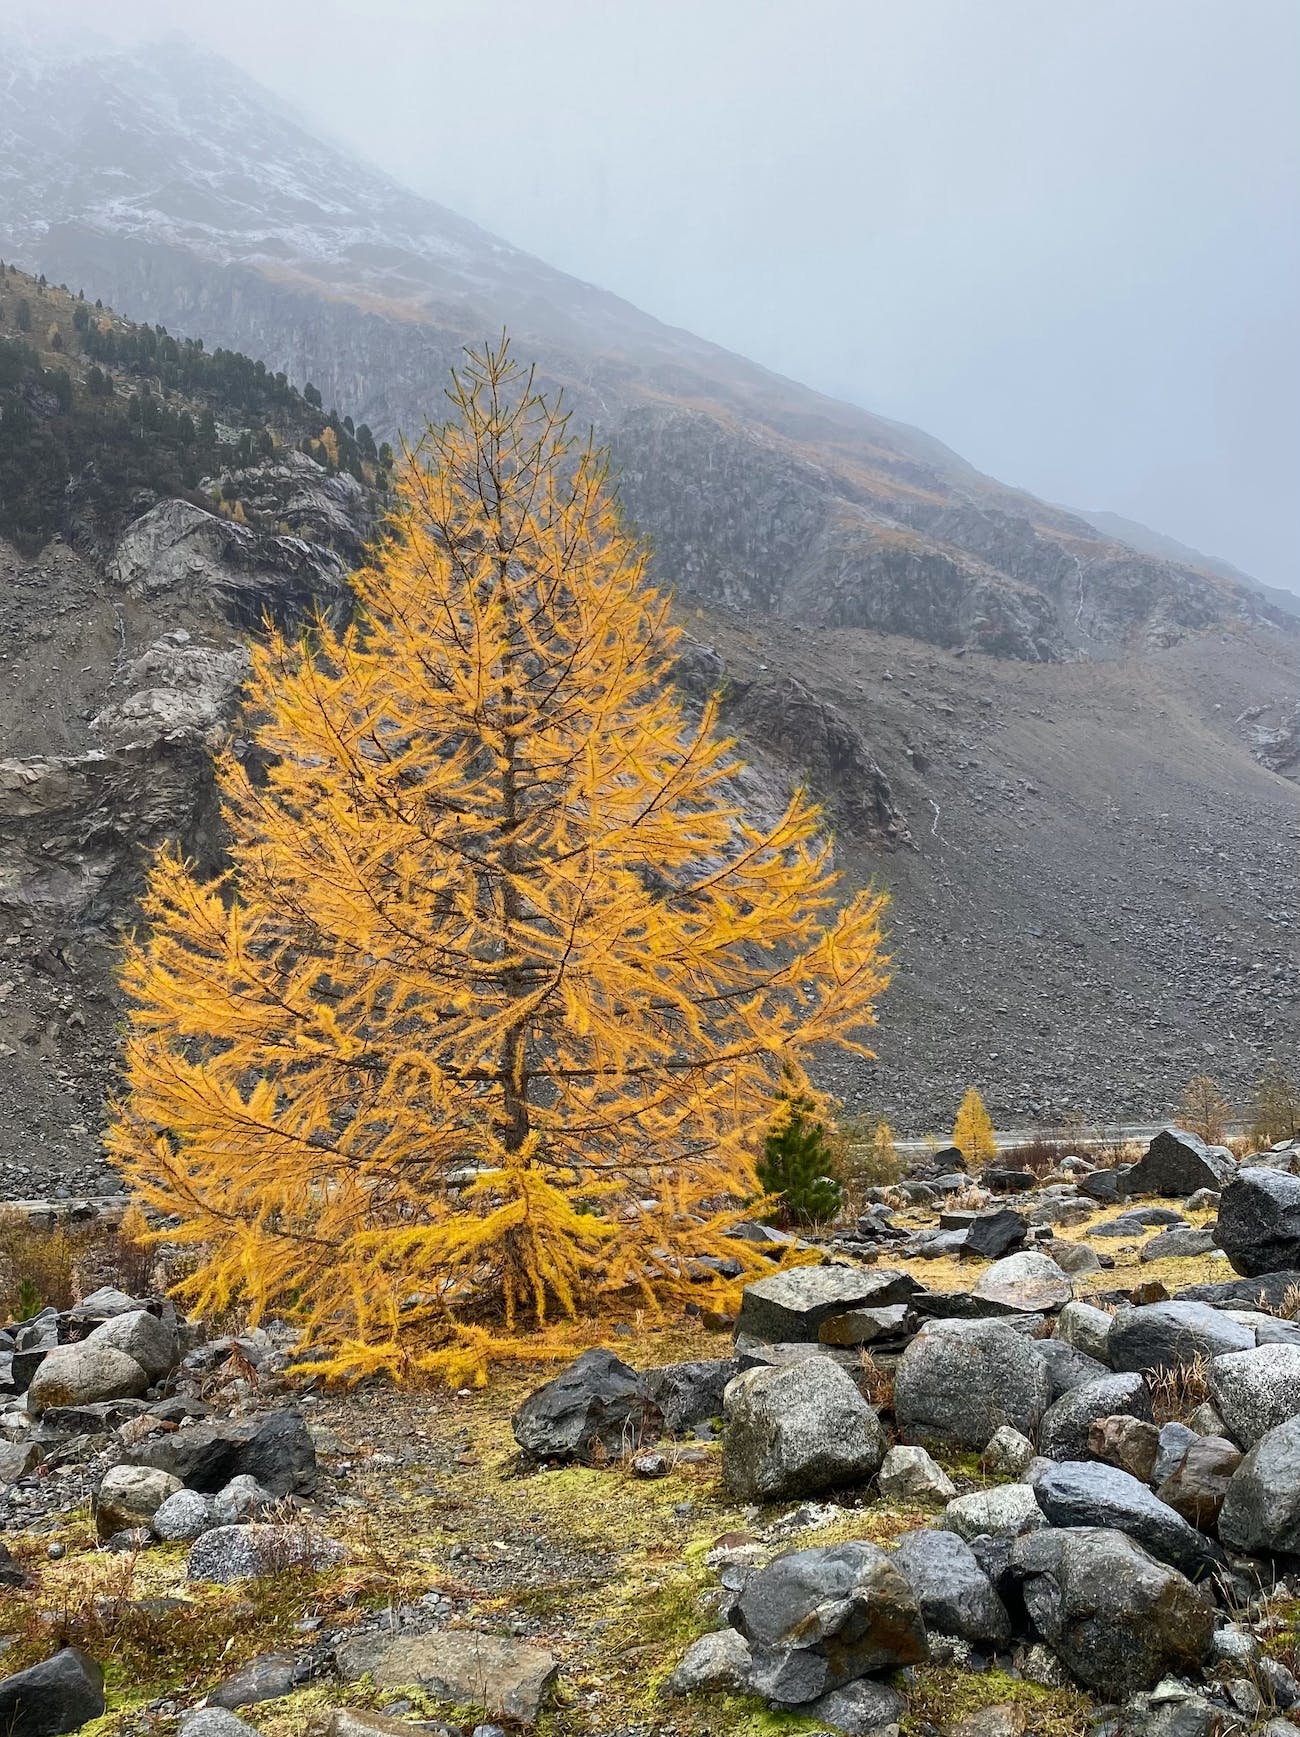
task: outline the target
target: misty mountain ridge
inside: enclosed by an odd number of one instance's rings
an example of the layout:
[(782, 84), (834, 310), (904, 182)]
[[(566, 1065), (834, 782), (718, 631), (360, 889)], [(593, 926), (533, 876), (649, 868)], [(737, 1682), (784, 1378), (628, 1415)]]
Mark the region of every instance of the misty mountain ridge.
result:
[(1255, 578), (1224, 559), (1209, 555), (1172, 537), (1154, 530), (1142, 523), (1113, 512), (1098, 510), (1078, 511), (1078, 516), (1085, 519), (1104, 535), (1112, 537), (1142, 552), (1183, 565), (1197, 567), (1235, 583), (1257, 590), (1271, 604), (1277, 608), (1300, 616), (1300, 593), (1269, 585)]
[(995, 483), (927, 434), (823, 396), (652, 317), (617, 297), (555, 270), (317, 137), (287, 107), (219, 58), (171, 41), (139, 52), (30, 59), (7, 70), (0, 140), (0, 245), (9, 256), (72, 284), (85, 283), (124, 311), (246, 351), (319, 390), (383, 434), (419, 429), (440, 407), (439, 385), (463, 347), (503, 327), (612, 447), (629, 516), (653, 536), (660, 571), (685, 597), (819, 626), (864, 627), (1035, 662), (1111, 656), (1226, 621), (1289, 624), (1293, 617), (1249, 583), (1199, 564), (1136, 549), (1079, 516)]

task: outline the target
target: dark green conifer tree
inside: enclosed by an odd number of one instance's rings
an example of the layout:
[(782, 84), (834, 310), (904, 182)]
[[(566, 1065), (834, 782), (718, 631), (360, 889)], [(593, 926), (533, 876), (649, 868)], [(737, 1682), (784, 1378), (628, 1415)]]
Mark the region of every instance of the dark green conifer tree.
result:
[(763, 1154), (757, 1165), (758, 1178), (767, 1193), (781, 1197), (777, 1216), (791, 1223), (809, 1225), (829, 1222), (838, 1214), (844, 1197), (835, 1142), (818, 1113), (816, 1104), (806, 1096), (781, 1094), (777, 1113), (764, 1141)]

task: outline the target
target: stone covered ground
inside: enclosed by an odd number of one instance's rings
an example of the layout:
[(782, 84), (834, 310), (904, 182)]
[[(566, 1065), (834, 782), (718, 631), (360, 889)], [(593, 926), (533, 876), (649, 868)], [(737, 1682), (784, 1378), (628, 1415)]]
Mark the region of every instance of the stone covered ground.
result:
[(1164, 1135), (1134, 1168), (967, 1176), (944, 1156), (822, 1239), (822, 1261), (750, 1286), (738, 1321), (698, 1320), (658, 1331), (631, 1317), (568, 1368), (507, 1370), (483, 1393), (406, 1393), (374, 1381), (342, 1394), (286, 1377), (288, 1336), (184, 1323), (165, 1302), (101, 1286), (72, 1307), (11, 1326), (0, 1370), (0, 1725), (14, 1737), (93, 1736), (370, 1737), (533, 1728), (543, 1737), (740, 1737), (790, 1731), (999, 1737), (1300, 1732), (1300, 1325), (1300, 1147), (1258, 1155), (1242, 1165), (1189, 1137)]

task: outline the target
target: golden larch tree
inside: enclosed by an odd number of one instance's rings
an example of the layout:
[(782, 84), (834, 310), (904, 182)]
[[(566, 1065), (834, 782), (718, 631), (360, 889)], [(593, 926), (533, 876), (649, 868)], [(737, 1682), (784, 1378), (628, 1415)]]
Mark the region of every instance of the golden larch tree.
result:
[(993, 1126), (978, 1089), (972, 1086), (967, 1089), (956, 1116), (952, 1132), (952, 1142), (962, 1153), (967, 1162), (980, 1165), (990, 1162), (996, 1157), (997, 1149)]
[(228, 872), (208, 882), (170, 851), (150, 871), (143, 933), (126, 950), (126, 1083), (109, 1144), (136, 1195), (179, 1221), (166, 1236), (200, 1254), (185, 1294), (196, 1307), (289, 1311), (332, 1374), (425, 1372), (480, 1382), (493, 1358), (537, 1353), (536, 1331), (616, 1300), (654, 1311), (688, 1296), (725, 1301), (718, 1264), (771, 1270), (729, 1232), (759, 1191), (754, 1166), (777, 1088), (813, 1094), (805, 1061), (827, 1043), (860, 1053), (887, 975), (880, 894), (837, 900), (830, 844), (801, 791), (771, 824), (754, 825), (735, 803), (735, 747), (718, 732), (716, 702), (690, 718), (669, 685), (679, 634), (645, 576), (646, 553), (621, 524), (599, 452), (570, 442), (565, 420), (501, 344), (473, 357), (450, 391), (455, 418), (405, 457), (388, 534), (354, 580), (356, 613), (345, 627), (320, 619), (297, 644), (272, 631), (252, 652), (253, 751), (221, 758), (217, 772), (230, 845)]

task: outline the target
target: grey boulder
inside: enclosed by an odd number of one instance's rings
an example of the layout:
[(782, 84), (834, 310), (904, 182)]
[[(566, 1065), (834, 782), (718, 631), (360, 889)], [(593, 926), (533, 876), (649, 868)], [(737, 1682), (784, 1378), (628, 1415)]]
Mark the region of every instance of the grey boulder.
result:
[(1251, 1448), (1232, 1475), (1219, 1517), (1219, 1535), (1228, 1548), (1265, 1555), (1300, 1556), (1300, 1415), (1275, 1427)]
[[(463, 1727), (438, 1720), (421, 1719), (417, 1722), (357, 1708), (337, 1707), (332, 1711), (326, 1737), (464, 1737)], [(501, 1725), (481, 1724), (475, 1727), (472, 1737), (508, 1737)]]
[(132, 1357), (114, 1347), (84, 1343), (58, 1345), (45, 1354), (35, 1371), (28, 1390), (28, 1408), (34, 1416), (41, 1416), (48, 1408), (74, 1406), (105, 1400), (141, 1396), (150, 1384), (144, 1369)]
[(1169, 1674), (1195, 1671), (1209, 1648), (1215, 1621), (1213, 1608), (1185, 1577), (1117, 1530), (1083, 1529), (1066, 1531), (1051, 1529), (1016, 1538), (1011, 1549), (1011, 1570), (1020, 1583), (1025, 1608), (1037, 1631), (1079, 1681), (1109, 1701), (1150, 1688)]
[(1224, 1561), (1222, 1551), (1135, 1478), (1118, 1467), (1096, 1462), (1067, 1462), (1047, 1466), (1034, 1477), (1033, 1490), (1039, 1505), (1052, 1527), (1103, 1528), (1124, 1533), (1151, 1553), (1192, 1580), (1215, 1571)]
[(760, 1366), (738, 1374), (726, 1388), (722, 1471), (729, 1493), (741, 1500), (772, 1500), (808, 1494), (869, 1479), (879, 1470), (888, 1447), (879, 1420), (848, 1374), (831, 1361), (820, 1357), (785, 1366)]
[(1028, 1228), (1027, 1220), (1019, 1212), (1009, 1208), (1002, 1208), (991, 1212), (976, 1214), (967, 1227), (966, 1251), (996, 1260), (1014, 1251), (1024, 1242)]
[(249, 1524), (217, 1527), (203, 1533), (192, 1545), (187, 1562), (188, 1579), (226, 1584), (299, 1567), (316, 1573), (345, 1561), (347, 1552), (337, 1543), (302, 1525)]
[(179, 1350), (176, 1332), (147, 1310), (137, 1309), (114, 1315), (95, 1328), (82, 1343), (87, 1346), (109, 1346), (128, 1355), (143, 1368), (151, 1383), (159, 1381), (175, 1368), (179, 1360)]
[(751, 1687), (777, 1705), (792, 1706), (810, 1702), (861, 1677), (918, 1663), (928, 1655), (926, 1631), (918, 1604), (904, 1575), (883, 1550), (862, 1541), (784, 1554), (749, 1577), (729, 1615), (731, 1623), (749, 1643), (753, 1659)]
[(302, 1683), (309, 1681), (313, 1672), (312, 1662), (306, 1656), (285, 1652), (275, 1652), (254, 1658), (220, 1683), (207, 1697), (208, 1705), (231, 1710), (286, 1696)]
[(1071, 1277), (1101, 1270), (1104, 1264), (1099, 1254), (1088, 1243), (1062, 1240), (1054, 1238), (1046, 1250), (1061, 1270)]
[(1152, 1483), (1159, 1484), (1172, 1474), (1181, 1463), (1191, 1445), (1199, 1438), (1197, 1432), (1184, 1423), (1171, 1421), (1161, 1427), (1158, 1440), (1157, 1454), (1152, 1473)]
[(1300, 1266), (1300, 1177), (1261, 1166), (1242, 1168), (1222, 1192), (1215, 1238), (1237, 1272), (1251, 1277)]
[(1049, 1312), (1062, 1306), (1071, 1299), (1071, 1280), (1048, 1255), (1032, 1250), (1025, 1250), (996, 1261), (980, 1278), (970, 1294), (984, 1303), (992, 1303), (1011, 1311), (1026, 1313)]
[(665, 1431), (672, 1435), (678, 1435), (697, 1428), (722, 1415), (724, 1390), (741, 1366), (735, 1358), (723, 1360), (700, 1360), (680, 1362), (646, 1370), (643, 1377), (645, 1392), (661, 1414)]
[(211, 1496), (182, 1487), (163, 1501), (156, 1510), (150, 1523), (156, 1536), (165, 1541), (182, 1541), (191, 1542), (215, 1524)]
[(1036, 1340), (1037, 1347), (1047, 1363), (1051, 1385), (1053, 1403), (1064, 1394), (1111, 1374), (1110, 1365), (1081, 1352), (1058, 1337)]
[(528, 1396), (512, 1419), (512, 1429), (519, 1447), (533, 1459), (584, 1460), (618, 1457), (653, 1442), (662, 1431), (662, 1414), (648, 1394), (643, 1378), (611, 1352), (598, 1347), (581, 1355), (556, 1377)]
[(1186, 1221), (1182, 1215), (1170, 1209), (1149, 1207), (1132, 1209), (1094, 1228), (1091, 1234), (1095, 1237), (1108, 1238), (1140, 1238), (1151, 1226), (1186, 1226)]
[(665, 1683), (665, 1692), (671, 1696), (743, 1688), (748, 1682), (751, 1664), (749, 1644), (737, 1630), (728, 1627), (704, 1634), (689, 1646)]
[(1078, 1185), (1082, 1193), (1099, 1203), (1106, 1205), (1119, 1201), (1130, 1166), (1121, 1166), (1095, 1171), (1080, 1177)]
[(1176, 1466), (1158, 1483), (1157, 1496), (1192, 1525), (1204, 1531), (1218, 1531), (1222, 1508), (1243, 1456), (1235, 1444), (1221, 1436), (1195, 1436)]
[(112, 1286), (98, 1288), (73, 1305), (67, 1314), (70, 1320), (76, 1324), (99, 1323), (118, 1315), (136, 1312), (144, 1306), (141, 1301)]
[(102, 1669), (82, 1650), (67, 1647), (39, 1663), (0, 1681), (0, 1730), (8, 1737), (55, 1737), (75, 1730), (106, 1712)]
[(1143, 1245), (1139, 1256), (1142, 1263), (1171, 1258), (1192, 1258), (1211, 1253), (1216, 1247), (1213, 1233), (1209, 1230), (1201, 1230), (1190, 1226), (1171, 1228), (1158, 1234)]
[(980, 1460), (981, 1469), (992, 1478), (1016, 1480), (1022, 1478), (1036, 1456), (1032, 1442), (1009, 1426), (1003, 1425), (994, 1434), (981, 1453)]
[(830, 1317), (821, 1323), (817, 1335), (820, 1343), (839, 1347), (880, 1346), (891, 1345), (908, 1336), (911, 1318), (910, 1304), (900, 1303), (878, 1308), (861, 1308)]
[(152, 1465), (176, 1475), (188, 1487), (214, 1495), (238, 1476), (248, 1475), (276, 1496), (311, 1490), (316, 1477), (316, 1455), (311, 1436), (300, 1414), (290, 1409), (251, 1419), (213, 1419), (151, 1437), (123, 1449), (121, 1458), (128, 1463)]
[(1122, 1309), (1115, 1315), (1107, 1342), (1111, 1363), (1117, 1371), (1147, 1372), (1159, 1368), (1174, 1368), (1197, 1360), (1251, 1348), (1255, 1344), (1253, 1332), (1204, 1302), (1176, 1300)]
[(749, 1284), (743, 1292), (736, 1333), (759, 1342), (817, 1341), (823, 1322), (856, 1309), (885, 1307), (906, 1302), (918, 1286), (908, 1273), (890, 1269), (825, 1265), (794, 1267)]
[(949, 1501), (939, 1522), (940, 1528), (952, 1532), (969, 1545), (979, 1538), (1011, 1537), (1026, 1531), (1040, 1529), (1048, 1523), (1032, 1488), (1028, 1483), (1016, 1482), (973, 1491)]
[(211, 1498), (213, 1524), (217, 1526), (237, 1525), (258, 1517), (266, 1512), (273, 1504), (274, 1499), (269, 1491), (248, 1474), (239, 1474)]
[(1153, 1483), (1160, 1433), (1154, 1423), (1126, 1414), (1115, 1414), (1095, 1420), (1089, 1429), (1088, 1446), (1088, 1457), (1119, 1467), (1144, 1484)]
[(1178, 1300), (1207, 1302), (1224, 1309), (1237, 1308), (1256, 1310), (1264, 1308), (1279, 1309), (1286, 1304), (1288, 1294), (1300, 1288), (1300, 1269), (1283, 1268), (1251, 1277), (1239, 1277), (1232, 1280), (1188, 1286), (1176, 1293)]
[(210, 1706), (191, 1710), (183, 1715), (180, 1725), (180, 1737), (258, 1737), (253, 1727), (229, 1710)]
[(1196, 1434), (1202, 1436), (1228, 1436), (1227, 1426), (1212, 1403), (1208, 1399), (1196, 1407), (1187, 1418), (1187, 1426)]
[(1057, 1460), (1081, 1460), (1088, 1457), (1089, 1432), (1093, 1423), (1103, 1417), (1125, 1414), (1150, 1420), (1152, 1415), (1150, 1394), (1143, 1376), (1135, 1373), (1106, 1374), (1066, 1393), (1054, 1402), (1044, 1415), (1038, 1432), (1039, 1450), (1046, 1457)]
[(845, 1737), (885, 1737), (886, 1732), (896, 1729), (908, 1707), (902, 1695), (887, 1683), (866, 1679), (858, 1679), (817, 1699), (799, 1709), (805, 1717)]
[(1077, 1352), (1103, 1363), (1109, 1364), (1108, 1344), (1113, 1318), (1107, 1311), (1080, 1300), (1072, 1300), (1062, 1308), (1055, 1326), (1055, 1338), (1066, 1343)]
[(183, 1715), (180, 1725), (180, 1737), (258, 1737), (255, 1728), (229, 1710), (211, 1706), (191, 1710)]
[(445, 1629), (421, 1634), (362, 1633), (344, 1642), (336, 1651), (336, 1662), (343, 1679), (354, 1682), (367, 1673), (379, 1689), (415, 1686), (438, 1699), (485, 1710), (490, 1717), (501, 1717), (526, 1725), (535, 1721), (551, 1690), (558, 1668), (553, 1655), (538, 1646), (472, 1629)]
[(998, 1428), (1005, 1424), (1031, 1437), (1050, 1401), (1051, 1387), (1047, 1365), (1036, 1344), (1002, 1323), (985, 1321), (940, 1321), (929, 1323), (908, 1346), (895, 1370), (895, 1413), (901, 1435), (910, 1441), (934, 1440), (981, 1451)]
[(108, 1468), (92, 1498), (92, 1513), (99, 1539), (103, 1542), (118, 1532), (151, 1525), (160, 1506), (183, 1486), (173, 1475), (153, 1468), (119, 1465)]
[(1233, 1437), (1246, 1448), (1254, 1446), (1265, 1434), (1300, 1411), (1300, 1347), (1283, 1344), (1264, 1344), (1252, 1349), (1221, 1355), (1210, 1361), (1208, 1378), (1212, 1401)]
[(1259, 1315), (1253, 1323), (1257, 1345), (1274, 1344), (1282, 1344), (1300, 1346), (1300, 1322), (1289, 1320), (1281, 1320), (1265, 1315)]
[(20, 1481), (34, 1471), (41, 1462), (43, 1449), (40, 1444), (30, 1441), (11, 1441), (0, 1440), (0, 1490)]
[(877, 1485), (880, 1495), (888, 1501), (946, 1502), (956, 1495), (956, 1487), (949, 1477), (924, 1448), (913, 1445), (897, 1445), (887, 1452), (880, 1468)]
[(1193, 1132), (1168, 1125), (1153, 1138), (1145, 1155), (1130, 1170), (1125, 1182), (1125, 1193), (1131, 1196), (1154, 1195), (1186, 1197), (1204, 1188), (1218, 1190), (1231, 1180), (1236, 1171), (1236, 1164), (1227, 1148), (1209, 1146)]
[(898, 1542), (893, 1559), (908, 1581), (929, 1632), (956, 1636), (981, 1646), (997, 1649), (1007, 1646), (1012, 1632), (1007, 1610), (967, 1543), (952, 1531), (925, 1529), (905, 1534)]

